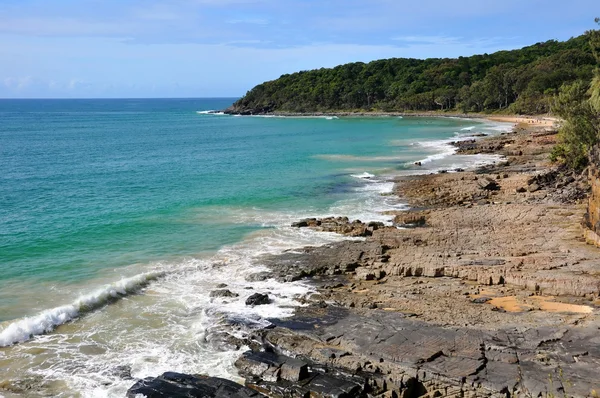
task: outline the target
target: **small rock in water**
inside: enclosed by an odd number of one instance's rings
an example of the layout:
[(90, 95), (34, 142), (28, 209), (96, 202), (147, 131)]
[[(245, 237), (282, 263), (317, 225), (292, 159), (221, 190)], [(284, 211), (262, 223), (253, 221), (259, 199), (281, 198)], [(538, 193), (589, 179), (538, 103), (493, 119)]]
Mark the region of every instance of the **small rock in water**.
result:
[(222, 290), (217, 290), (211, 291), (210, 296), (211, 297), (237, 297), (240, 295), (229, 290), (227, 289), (220, 289)]
[(267, 294), (255, 293), (246, 299), (246, 305), (252, 305), (250, 306), (270, 304), (268, 303), (272, 302)]

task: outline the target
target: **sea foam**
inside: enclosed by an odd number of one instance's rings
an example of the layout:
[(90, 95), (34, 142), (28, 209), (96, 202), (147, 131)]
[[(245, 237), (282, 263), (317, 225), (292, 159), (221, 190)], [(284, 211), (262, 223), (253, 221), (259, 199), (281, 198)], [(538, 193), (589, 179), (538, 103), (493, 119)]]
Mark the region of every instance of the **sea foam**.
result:
[(79, 297), (74, 303), (45, 310), (36, 315), (18, 320), (8, 324), (9, 325), (0, 331), (0, 347), (5, 347), (13, 344), (25, 342), (35, 336), (53, 331), (56, 327), (78, 318), (81, 315), (95, 310), (105, 305), (131, 294), (135, 294), (140, 289), (163, 275), (163, 272), (150, 272), (124, 279), (99, 289), (92, 293)]

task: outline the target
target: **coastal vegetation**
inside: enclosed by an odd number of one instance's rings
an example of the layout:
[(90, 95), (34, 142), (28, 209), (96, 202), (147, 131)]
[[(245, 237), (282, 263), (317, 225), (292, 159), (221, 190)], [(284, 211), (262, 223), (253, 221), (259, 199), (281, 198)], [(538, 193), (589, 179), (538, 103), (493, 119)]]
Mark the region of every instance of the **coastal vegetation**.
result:
[(275, 80), (259, 84), (233, 105), (231, 111), (242, 113), (368, 111), (399, 112), (445, 111), (462, 112), (501, 112), (523, 114), (539, 114), (550, 112), (555, 96), (562, 94), (565, 99), (567, 89), (561, 90), (562, 85), (579, 84), (578, 90), (592, 81), (596, 64), (597, 49), (592, 48), (592, 38), (598, 34), (595, 30), (563, 42), (551, 40), (516, 50), (451, 59), (446, 58), (412, 59), (398, 58), (379, 60), (368, 63), (357, 62), (329, 68), (286, 74)]
[[(562, 119), (559, 135), (559, 144), (555, 146), (551, 156), (553, 160), (562, 162), (572, 169), (581, 170), (588, 164), (588, 154), (591, 148), (599, 142), (600, 136), (600, 66), (600, 31), (594, 30), (586, 33), (591, 51), (597, 63), (593, 73), (593, 77), (589, 79), (579, 79), (571, 83), (564, 83), (554, 100), (552, 111)], [(595, 22), (600, 24), (600, 18), (596, 18)]]

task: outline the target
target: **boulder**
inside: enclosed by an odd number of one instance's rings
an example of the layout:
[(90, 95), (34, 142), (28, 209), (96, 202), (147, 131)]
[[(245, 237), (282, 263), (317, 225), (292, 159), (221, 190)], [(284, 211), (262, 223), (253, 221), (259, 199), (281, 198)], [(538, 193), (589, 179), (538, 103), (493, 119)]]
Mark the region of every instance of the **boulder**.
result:
[(533, 192), (532, 193), (537, 191), (540, 190), (540, 186), (536, 183), (533, 183), (529, 185), (527, 189), (529, 192)]
[(271, 301), (268, 295), (266, 294), (259, 293), (255, 293), (246, 299), (245, 303), (250, 306), (263, 305), (269, 304)]

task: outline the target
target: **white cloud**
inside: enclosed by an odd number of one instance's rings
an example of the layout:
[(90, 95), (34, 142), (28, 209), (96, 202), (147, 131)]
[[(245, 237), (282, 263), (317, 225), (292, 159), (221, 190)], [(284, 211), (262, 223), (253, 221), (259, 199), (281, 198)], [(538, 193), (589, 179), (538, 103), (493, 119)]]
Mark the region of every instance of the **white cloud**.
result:
[(20, 77), (8, 77), (4, 79), (4, 86), (12, 90), (20, 91), (29, 87), (34, 84), (35, 80), (32, 76), (24, 76)]

